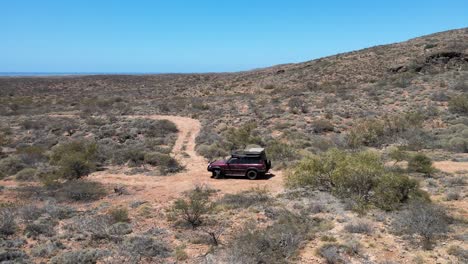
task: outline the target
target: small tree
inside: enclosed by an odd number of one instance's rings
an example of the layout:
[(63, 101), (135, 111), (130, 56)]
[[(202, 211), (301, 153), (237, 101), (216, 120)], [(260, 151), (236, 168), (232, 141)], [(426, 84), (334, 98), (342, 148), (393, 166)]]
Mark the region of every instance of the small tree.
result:
[(180, 198), (175, 201), (172, 207), (172, 212), (176, 218), (180, 218), (189, 224), (194, 229), (202, 224), (204, 216), (212, 211), (213, 205), (209, 198), (213, 191), (206, 187), (201, 186), (197, 186), (196, 188), (186, 193), (184, 198)]
[(63, 178), (71, 180), (80, 178), (88, 175), (96, 169), (97, 145), (93, 142), (77, 141), (64, 144), (58, 146), (53, 149), (51, 157), (51, 164), (59, 166), (59, 175)]

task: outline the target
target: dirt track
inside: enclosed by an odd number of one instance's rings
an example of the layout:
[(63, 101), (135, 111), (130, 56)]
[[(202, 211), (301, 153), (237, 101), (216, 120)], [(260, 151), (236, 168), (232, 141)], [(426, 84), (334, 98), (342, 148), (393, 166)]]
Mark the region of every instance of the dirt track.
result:
[[(259, 186), (260, 187), (265, 187), (273, 192), (281, 191), (283, 187), (281, 172), (273, 172), (274, 176), (268, 179), (261, 179), (252, 181), (244, 178), (231, 178), (215, 180), (210, 177), (210, 173), (206, 170), (207, 166), (207, 160), (197, 154), (195, 150), (195, 140), (200, 130), (201, 125), (199, 121), (191, 118), (176, 116), (148, 115), (149, 116), (128, 116), (131, 118), (146, 118), (156, 120), (165, 119), (175, 123), (179, 130), (178, 137), (172, 151), (172, 155), (180, 161), (185, 166), (185, 170), (174, 175), (162, 176), (128, 175), (122, 173), (112, 174), (107, 171), (97, 172), (90, 175), (89, 179), (101, 182), (105, 184), (119, 186), (126, 186), (131, 195), (125, 196), (121, 199), (144, 200), (151, 202), (162, 202), (174, 199), (183, 192), (192, 188), (197, 185), (205, 184), (224, 193), (233, 193)], [(180, 154), (184, 151), (188, 156)]]

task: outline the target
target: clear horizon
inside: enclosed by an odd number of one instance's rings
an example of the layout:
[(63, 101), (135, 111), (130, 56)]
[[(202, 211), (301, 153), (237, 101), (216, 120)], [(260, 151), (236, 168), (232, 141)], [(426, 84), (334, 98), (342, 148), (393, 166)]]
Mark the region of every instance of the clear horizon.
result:
[(233, 72), (265, 67), (281, 64), (302, 62), (340, 53), (357, 50), (373, 46), (404, 41), (412, 38), (447, 30), (467, 27), (468, 2), (459, 0), (439, 1), (408, 1), (397, 0), (387, 3), (365, 0), (349, 2), (333, 0), (326, 3), (313, 3), (309, 1), (251, 1), (241, 0), (234, 3), (220, 3), (212, 0), (187, 3), (183, 1), (121, 1), (118, 5), (113, 1), (80, 1), (72, 4), (57, 0), (35, 1), (5, 1), (0, 4), (0, 23), (4, 25), (2, 42), (0, 42), (0, 73), (135, 73), (180, 73)]

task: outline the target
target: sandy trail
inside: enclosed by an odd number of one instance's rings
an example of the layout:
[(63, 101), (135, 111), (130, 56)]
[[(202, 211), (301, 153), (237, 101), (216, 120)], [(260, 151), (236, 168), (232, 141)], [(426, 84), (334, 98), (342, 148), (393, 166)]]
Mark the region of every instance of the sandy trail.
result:
[[(183, 192), (193, 188), (197, 185), (206, 185), (218, 190), (222, 193), (233, 193), (249, 189), (255, 187), (264, 187), (273, 192), (280, 192), (283, 188), (281, 172), (273, 172), (274, 176), (268, 179), (261, 179), (253, 181), (243, 178), (212, 179), (210, 174), (207, 170), (207, 160), (196, 153), (195, 148), (196, 145), (195, 140), (200, 131), (201, 125), (198, 120), (186, 117), (176, 116), (152, 115), (146, 115), (144, 116), (126, 116), (130, 118), (143, 118), (157, 120), (165, 119), (175, 123), (179, 131), (177, 139), (173, 148), (172, 155), (180, 161), (185, 166), (185, 170), (176, 174), (165, 176), (127, 175), (120, 173), (113, 174), (108, 171), (96, 172), (89, 176), (89, 179), (109, 185), (121, 186), (125, 186), (131, 195), (127, 195), (121, 196), (122, 199), (143, 200), (150, 202), (162, 202), (171, 200), (177, 197)], [(189, 155), (180, 155), (184, 152)]]

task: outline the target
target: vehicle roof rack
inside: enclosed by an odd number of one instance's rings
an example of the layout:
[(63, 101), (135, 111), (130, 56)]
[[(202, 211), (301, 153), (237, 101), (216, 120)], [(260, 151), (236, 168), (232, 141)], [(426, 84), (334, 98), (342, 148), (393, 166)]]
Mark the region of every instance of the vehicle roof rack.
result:
[(263, 148), (247, 148), (249, 149), (240, 150), (236, 150), (232, 151), (232, 156), (237, 156), (244, 157), (248, 156), (257, 157), (265, 154), (265, 149)]

